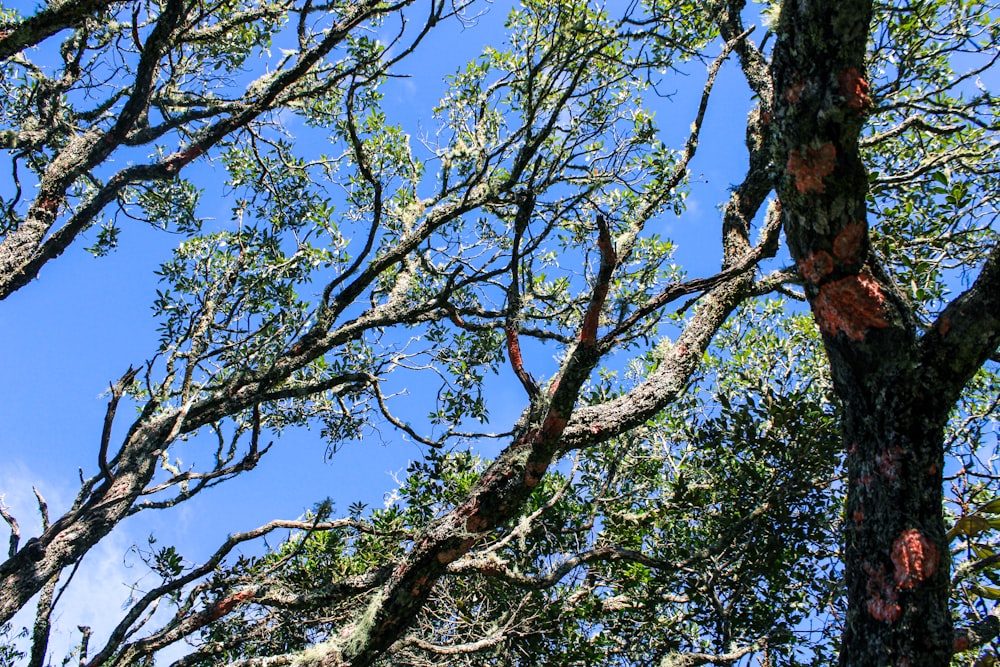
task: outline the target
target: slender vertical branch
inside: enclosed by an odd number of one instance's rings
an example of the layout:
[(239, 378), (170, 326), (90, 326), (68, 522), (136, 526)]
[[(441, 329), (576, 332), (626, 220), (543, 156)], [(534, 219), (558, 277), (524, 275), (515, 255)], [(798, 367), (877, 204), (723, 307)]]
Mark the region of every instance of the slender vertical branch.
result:
[(17, 553), (20, 537), (20, 530), (19, 525), (16, 519), (9, 511), (2, 501), (2, 497), (0, 497), (0, 515), (9, 526), (12, 531), (9, 538), (8, 557), (12, 557)]
[(107, 458), (113, 426), (118, 404), (125, 391), (131, 386), (140, 369), (130, 366), (127, 372), (115, 383), (109, 386), (110, 396), (104, 422), (98, 456), (98, 462), (100, 470), (109, 482), (113, 479)]
[(517, 210), (514, 223), (514, 236), (512, 242), (511, 258), (509, 270), (510, 280), (507, 290), (506, 318), (504, 326), (508, 356), (512, 369), (524, 388), (529, 398), (533, 400), (538, 395), (538, 388), (533, 378), (524, 368), (518, 332), (521, 304), (520, 265), (521, 259), (520, 249), (523, 236), (529, 224), (534, 211), (535, 195), (529, 189), (516, 192), (517, 202)]

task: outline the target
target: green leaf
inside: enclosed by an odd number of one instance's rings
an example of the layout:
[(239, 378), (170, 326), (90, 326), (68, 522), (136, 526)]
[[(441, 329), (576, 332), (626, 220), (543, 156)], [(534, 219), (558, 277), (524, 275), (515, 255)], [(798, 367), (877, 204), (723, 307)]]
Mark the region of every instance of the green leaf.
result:
[(969, 537), (974, 537), (978, 535), (992, 527), (992, 523), (982, 517), (973, 515), (969, 515), (960, 518), (948, 533), (948, 539), (952, 540), (959, 535), (963, 535)]
[(993, 600), (1000, 600), (1000, 588), (980, 585), (975, 585), (975, 592), (982, 598)]
[(982, 512), (992, 514), (1000, 514), (1000, 498), (996, 498), (978, 508), (977, 512)]

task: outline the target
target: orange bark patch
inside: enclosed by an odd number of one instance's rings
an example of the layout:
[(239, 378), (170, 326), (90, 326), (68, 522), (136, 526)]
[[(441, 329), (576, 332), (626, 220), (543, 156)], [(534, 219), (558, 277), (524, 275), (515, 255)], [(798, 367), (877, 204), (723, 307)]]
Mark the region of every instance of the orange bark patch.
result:
[(953, 653), (960, 653), (966, 651), (970, 648), (970, 641), (968, 636), (963, 634), (956, 638), (954, 642), (953, 649)]
[(818, 148), (806, 147), (805, 152), (791, 149), (786, 166), (786, 170), (794, 179), (796, 188), (801, 194), (822, 193), (825, 189), (824, 179), (833, 172), (836, 164), (836, 147), (831, 143), (827, 143)]
[(238, 592), (228, 597), (218, 601), (204, 612), (205, 617), (210, 620), (216, 620), (227, 614), (240, 603), (252, 598), (254, 594), (254, 589), (250, 588)]
[(529, 463), (525, 469), (525, 485), (529, 488), (534, 488), (538, 485), (547, 469), (547, 464), (538, 462), (534, 463)]
[(844, 229), (835, 237), (833, 245), (834, 256), (842, 263), (852, 264), (860, 261), (865, 238), (865, 226), (863, 222), (854, 221), (848, 223)]
[(505, 334), (508, 351), (510, 357), (510, 361), (515, 370), (523, 366), (523, 361), (518, 338), (517, 329), (510, 327), (504, 327)]
[(842, 333), (853, 341), (863, 341), (867, 330), (873, 328), (883, 328), (889, 325), (885, 317), (884, 296), (878, 284), (869, 274), (859, 274), (824, 284), (820, 287), (818, 295), (813, 302), (814, 314), (822, 332), (831, 336)]
[[(456, 560), (469, 551), (475, 540), (474, 538), (467, 538), (451, 549), (447, 549), (440, 551), (437, 555), (437, 560), (441, 563), (446, 565)], [(414, 594), (426, 584), (426, 577), (417, 578)]]
[(890, 556), (895, 568), (894, 580), (898, 589), (910, 589), (917, 586), (935, 573), (939, 562), (939, 556), (937, 548), (916, 529), (909, 529), (902, 532), (894, 542)]
[(798, 102), (805, 87), (805, 78), (800, 78), (796, 83), (786, 88), (784, 95), (786, 100), (790, 104), (795, 104)]
[(558, 437), (565, 428), (568, 420), (563, 417), (552, 407), (547, 415), (542, 425), (542, 431), (545, 436), (551, 437)]
[(414, 584), (410, 590), (411, 595), (417, 597), (421, 595), (426, 588), (430, 579), (426, 574), (415, 579)]
[(57, 215), (61, 200), (56, 197), (40, 197), (36, 202), (36, 207), (53, 216)]
[(895, 593), (890, 597), (885, 597), (878, 595), (868, 600), (866, 606), (869, 613), (875, 619), (888, 623), (892, 623), (898, 620), (901, 615), (901, 608), (896, 599)]
[(859, 488), (863, 487), (866, 491), (870, 491), (873, 478), (870, 474), (864, 474), (858, 477), (857, 484)]
[(898, 602), (898, 596), (896, 591), (887, 580), (884, 567), (875, 568), (865, 565), (864, 569), (869, 578), (866, 584), (866, 590), (869, 598), (866, 604), (866, 608), (871, 617), (886, 623), (893, 623), (901, 617), (901, 608)]
[(857, 110), (862, 110), (871, 104), (871, 99), (868, 94), (870, 89), (869, 85), (865, 79), (861, 77), (856, 68), (849, 68), (840, 74), (839, 78), (840, 92), (850, 107)]
[(203, 154), (204, 150), (200, 146), (194, 145), (181, 150), (175, 153), (168, 158), (165, 167), (168, 174), (173, 175), (177, 173), (181, 168)]
[(470, 516), (466, 519), (466, 529), (468, 532), (477, 533), (485, 529), (488, 525), (488, 521), (477, 513)]
[(807, 280), (813, 283), (819, 283), (822, 279), (833, 271), (834, 265), (833, 258), (825, 250), (820, 250), (809, 254), (802, 260), (798, 264), (799, 273)]
[(895, 481), (898, 477), (900, 466), (900, 460), (903, 453), (901, 447), (895, 446), (882, 452), (876, 456), (876, 464), (882, 477), (889, 481)]

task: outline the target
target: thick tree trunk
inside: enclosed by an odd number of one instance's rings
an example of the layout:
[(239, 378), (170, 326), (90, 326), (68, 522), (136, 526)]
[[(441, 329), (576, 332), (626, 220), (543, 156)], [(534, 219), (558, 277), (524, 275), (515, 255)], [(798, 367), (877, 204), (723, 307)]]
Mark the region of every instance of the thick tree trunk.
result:
[(953, 634), (949, 610), (949, 557), (942, 515), (943, 425), (957, 392), (940, 390), (928, 374), (912, 310), (868, 252), (868, 225), (866, 217), (867, 174), (859, 155), (858, 138), (870, 104), (863, 66), (871, 13), (870, 0), (822, 3), (788, 0), (783, 6), (773, 61), (775, 104), (772, 158), (778, 170), (778, 189), (789, 247), (805, 283), (807, 296), (825, 341), (835, 385), (843, 407), (843, 430), (848, 470), (848, 499), (844, 550), (848, 606), (839, 664), (854, 667), (946, 667), (952, 654)]
[(837, 385), (844, 406), (843, 431), (847, 448), (849, 490), (845, 532), (846, 574), (849, 608), (842, 646), (841, 665), (911, 665), (944, 666), (950, 664), (953, 640), (952, 621), (949, 612), (949, 557), (942, 515), (943, 426), (947, 413), (918, 381), (906, 351), (898, 350), (899, 363), (889, 358), (872, 372), (846, 377), (843, 361), (830, 354), (840, 377)]

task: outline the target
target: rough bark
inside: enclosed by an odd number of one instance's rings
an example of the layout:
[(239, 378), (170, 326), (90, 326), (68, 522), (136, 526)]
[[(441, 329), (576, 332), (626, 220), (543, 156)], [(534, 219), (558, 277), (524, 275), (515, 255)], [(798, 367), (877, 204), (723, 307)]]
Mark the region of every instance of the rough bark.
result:
[(950, 664), (954, 638), (949, 610), (949, 552), (942, 514), (943, 428), (962, 388), (998, 344), (996, 250), (973, 288), (950, 304), (931, 331), (920, 337), (914, 312), (870, 253), (866, 212), (867, 175), (858, 150), (859, 135), (870, 104), (863, 65), (872, 5), (866, 0), (837, 3), (786, 2), (783, 6), (773, 61), (775, 109), (772, 147), (786, 236), (829, 356), (835, 387), (843, 406), (842, 426), (848, 470), (848, 495), (845, 528), (845, 561), (848, 607), (840, 658), (844, 667), (943, 666)]
[(49, 3), (47, 7), (36, 14), (19, 22), (0, 26), (0, 60), (5, 60), (26, 48), (36, 45), (62, 30), (79, 25), (94, 14), (100, 12), (113, 4), (113, 0), (65, 0), (61, 2)]
[(123, 453), (136, 455), (122, 457), (122, 465), (115, 470), (115, 478), (107, 481), (92, 494), (90, 502), (69, 512), (46, 529), (38, 538), (30, 540), (14, 555), (0, 566), (0, 579), (3, 583), (0, 599), (0, 622), (8, 621), (28, 600), (65, 567), (76, 561), (109, 532), (124, 517), (155, 472), (157, 460), (154, 443), (166, 442), (176, 416), (155, 418), (146, 428), (141, 428), (131, 435)]

